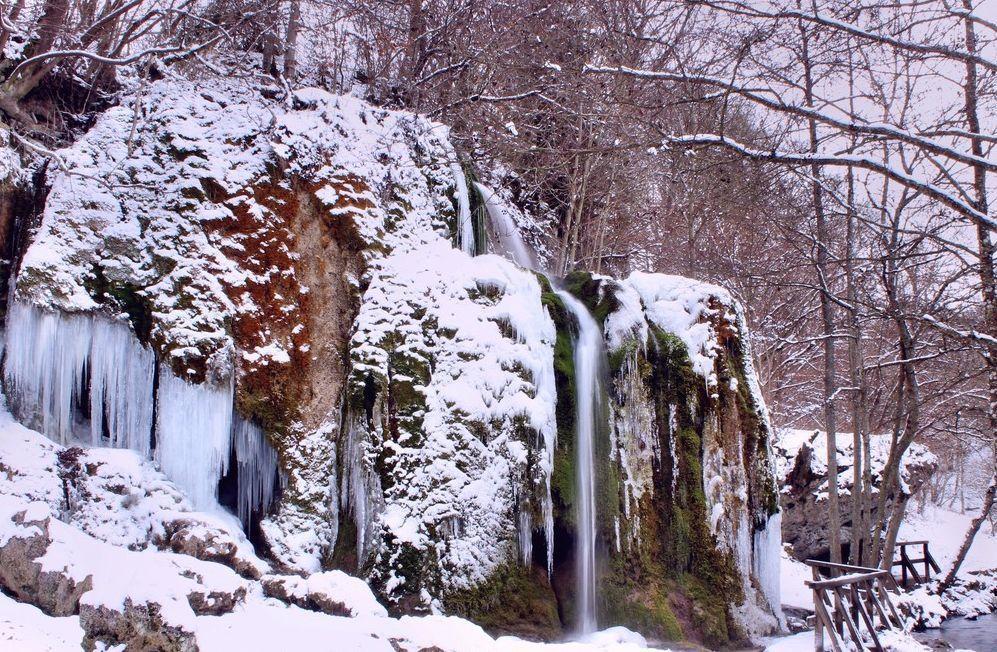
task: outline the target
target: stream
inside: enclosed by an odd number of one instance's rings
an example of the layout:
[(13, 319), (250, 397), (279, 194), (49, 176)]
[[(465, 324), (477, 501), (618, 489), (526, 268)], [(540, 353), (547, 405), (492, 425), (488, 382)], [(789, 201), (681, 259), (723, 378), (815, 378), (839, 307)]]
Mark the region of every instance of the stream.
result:
[(914, 635), (919, 641), (936, 649), (971, 650), (975, 652), (992, 652), (997, 649), (997, 614), (987, 614), (973, 620), (962, 618), (952, 618), (944, 621), (940, 629), (933, 629)]

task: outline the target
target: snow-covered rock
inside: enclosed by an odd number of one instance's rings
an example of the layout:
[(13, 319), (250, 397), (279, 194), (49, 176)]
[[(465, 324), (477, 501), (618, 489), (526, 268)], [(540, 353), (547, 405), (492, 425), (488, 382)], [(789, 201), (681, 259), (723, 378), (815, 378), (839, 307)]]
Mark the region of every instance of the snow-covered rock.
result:
[[(443, 125), (310, 88), (278, 101), (252, 81), (225, 80), (206, 85), (167, 76), (105, 112), (78, 142), (59, 153), (73, 174), (52, 168), (45, 207), (18, 269), (7, 322), (4, 382), (15, 415), (59, 444), (7, 428), (8, 477), (32, 478), (26, 483), (0, 481), (3, 494), (44, 505), (70, 525), (104, 543), (151, 555), (179, 554), (228, 565), (250, 581), (272, 571), (257, 588), (293, 605), (244, 608), (315, 623), (300, 607), (373, 618), (380, 606), (342, 601), (351, 581), (327, 572), (331, 566), (361, 575), (391, 612), (458, 612), (507, 632), (508, 619), (535, 618), (538, 635), (555, 636), (562, 626), (557, 602), (571, 603), (570, 562), (572, 471), (572, 324), (546, 278), (481, 250), (480, 190), (468, 182)], [(598, 432), (599, 550), (607, 550), (603, 623), (648, 626), (662, 634), (726, 644), (779, 626), (777, 514), (767, 413), (754, 376), (743, 313), (723, 289), (671, 276), (637, 273), (623, 281), (587, 276), (567, 279), (567, 288), (587, 304), (604, 328), (613, 382), (606, 431)], [(153, 617), (138, 601), (101, 615), (106, 639), (125, 639), (130, 623)], [(273, 561), (273, 569), (257, 560), (218, 503), (235, 513)], [(497, 189), (491, 207), (512, 211), (509, 193)], [(238, 607), (225, 622), (244, 618)]]
[[(799, 559), (819, 558), (827, 553), (827, 438), (824, 432), (813, 430), (787, 430), (780, 431), (775, 447), (781, 488), (780, 496), (784, 517), (785, 542), (792, 544), (794, 555)], [(937, 464), (935, 456), (923, 445), (914, 442), (900, 461), (900, 496), (888, 496), (888, 510), (898, 499), (904, 507), (911, 495), (931, 476)], [(875, 515), (883, 472), (889, 456), (890, 440), (889, 435), (873, 435), (870, 440), (871, 473), (873, 482), (872, 503), (869, 507)], [(851, 496), (852, 481), (853, 437), (851, 433), (839, 433), (836, 438), (838, 466), (838, 496)], [(843, 541), (847, 540), (851, 521), (851, 500), (841, 500), (840, 504)]]
[(81, 625), (88, 639), (114, 645), (124, 643), (140, 649), (192, 649), (196, 615), (218, 615), (229, 612), (246, 597), (248, 585), (230, 569), (183, 555), (153, 551), (130, 551), (98, 540), (54, 518), (46, 504), (2, 496), (0, 504), (0, 585), (18, 599), (33, 604), (53, 616), (79, 615)]
[(149, 463), (132, 451), (101, 448), (64, 447), (15, 422), (5, 409), (0, 409), (0, 496), (43, 502), (63, 520), (101, 541), (133, 550), (160, 549), (186, 554), (204, 560), (217, 561), (231, 567), (244, 577), (257, 578), (270, 567), (258, 558), (236, 521), (227, 515), (195, 512), (184, 494)]
[(312, 574), (306, 577), (268, 575), (261, 579), (264, 595), (301, 608), (339, 616), (364, 616), (387, 617), (387, 612), (383, 606), (378, 603), (367, 584), (363, 580), (335, 570)]

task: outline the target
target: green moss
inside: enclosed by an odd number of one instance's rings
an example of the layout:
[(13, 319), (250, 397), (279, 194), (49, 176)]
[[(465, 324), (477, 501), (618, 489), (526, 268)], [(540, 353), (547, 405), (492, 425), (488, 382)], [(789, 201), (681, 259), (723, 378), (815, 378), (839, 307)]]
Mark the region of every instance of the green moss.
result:
[(585, 305), (599, 324), (604, 325), (606, 320), (609, 315), (619, 309), (620, 305), (615, 292), (615, 281), (608, 281), (594, 278), (590, 272), (582, 271), (573, 271), (566, 276), (564, 280), (565, 288)]
[(484, 197), (477, 188), (476, 184), (478, 179), (472, 165), (468, 164), (463, 167), (469, 195), (469, 206), (475, 240), (474, 254), (479, 255), (487, 253), (487, 235), (486, 231), (487, 211)]
[[(732, 556), (718, 551), (716, 538), (710, 533), (703, 479), (703, 427), (711, 421), (708, 412), (719, 407), (711, 403), (702, 380), (693, 370), (686, 346), (679, 338), (652, 325), (646, 347), (637, 353), (639, 378), (646, 382), (654, 405), (655, 429), (663, 459), (654, 469), (655, 492), (644, 495), (633, 519), (623, 521), (623, 532), (638, 526), (637, 545), (625, 545), (622, 553), (614, 554), (602, 586), (607, 587), (604, 607), (606, 625), (621, 623), (657, 637), (675, 640), (685, 636), (716, 647), (741, 639), (728, 608), (742, 601), (739, 577)], [(618, 352), (616, 362), (611, 361), (614, 378), (620, 373), (625, 355), (634, 355), (636, 348)]]
[(674, 583), (663, 581), (660, 577), (641, 582), (628, 577), (621, 569), (617, 569), (608, 579), (604, 580), (600, 588), (599, 621), (608, 625), (621, 625), (655, 639), (674, 642), (685, 640), (683, 629), (672, 607), (669, 596), (674, 590)]
[(737, 630), (737, 626), (729, 612), (728, 602), (724, 594), (716, 592), (711, 585), (693, 574), (686, 574), (680, 579), (686, 593), (692, 602), (691, 619), (692, 623), (701, 636), (705, 644), (712, 647), (719, 647), (744, 637)]
[(498, 568), (484, 583), (470, 590), (449, 594), (442, 599), (447, 613), (467, 618), (480, 625), (492, 635), (515, 635), (536, 640), (550, 640), (559, 637), (561, 630), (556, 597), (547, 580), (545, 572), (535, 567), (528, 568), (516, 563), (509, 563)]
[(556, 335), (554, 350), (554, 365), (557, 399), (555, 408), (557, 431), (557, 446), (555, 450), (552, 478), (552, 495), (555, 511), (555, 519), (573, 528), (574, 521), (575, 473), (574, 436), (576, 407), (573, 333), (577, 331), (577, 325), (559, 297), (553, 290), (545, 277), (539, 276), (542, 289), (541, 301), (548, 311), (555, 325)]

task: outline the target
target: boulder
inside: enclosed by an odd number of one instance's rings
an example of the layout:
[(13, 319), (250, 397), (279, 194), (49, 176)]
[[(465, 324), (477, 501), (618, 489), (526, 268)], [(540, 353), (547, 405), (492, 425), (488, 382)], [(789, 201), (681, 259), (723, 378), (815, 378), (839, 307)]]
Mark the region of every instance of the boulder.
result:
[[(814, 430), (783, 430), (775, 447), (781, 485), (780, 500), (782, 508), (784, 541), (792, 546), (792, 554), (799, 560), (829, 558), (827, 535), (829, 515), (827, 504), (828, 491), (826, 457), (827, 452), (826, 433)], [(901, 459), (900, 490), (887, 498), (887, 509), (892, 511), (897, 500), (903, 508), (909, 499), (931, 476), (937, 465), (936, 457), (924, 446), (914, 443)], [(852, 444), (852, 433), (839, 433), (836, 439), (838, 466), (838, 486), (842, 542), (849, 542), (851, 534)], [(873, 486), (869, 507), (875, 517), (883, 471), (889, 454), (890, 437), (886, 435), (873, 435), (870, 446)]]
[(386, 617), (387, 612), (383, 606), (378, 603), (370, 589), (361, 579), (350, 576), (340, 571), (328, 571), (310, 575), (309, 577), (269, 575), (262, 579), (264, 595), (301, 608), (337, 616), (351, 617), (362, 616)]

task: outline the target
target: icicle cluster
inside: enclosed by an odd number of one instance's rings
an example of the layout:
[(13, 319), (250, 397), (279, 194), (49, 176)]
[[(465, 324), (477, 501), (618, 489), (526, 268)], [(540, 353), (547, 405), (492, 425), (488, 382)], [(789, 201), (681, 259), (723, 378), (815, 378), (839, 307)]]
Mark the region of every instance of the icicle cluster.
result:
[[(145, 456), (149, 455), (153, 421), (153, 380), (155, 361), (152, 351), (139, 343), (125, 323), (90, 314), (66, 314), (47, 311), (27, 303), (14, 301), (8, 313), (4, 375), (12, 406), (22, 420), (63, 445), (75, 440), (97, 445), (132, 448)], [(87, 409), (91, 415), (88, 425), (82, 417)]]
[(532, 517), (527, 509), (520, 507), (518, 514), (518, 521), (517, 526), (520, 560), (523, 565), (528, 567), (532, 565), (533, 552), (532, 539)]
[[(371, 535), (377, 515), (383, 510), (383, 495), (379, 477), (367, 469), (364, 460), (366, 447), (364, 443), (368, 433), (359, 419), (352, 418), (346, 432), (346, 439), (343, 453), (344, 463), (340, 500), (342, 505), (353, 515), (356, 532), (358, 559), (364, 559), (371, 548)], [(379, 416), (375, 414), (374, 419), (378, 420)]]
[(217, 505), (217, 484), (227, 467), (232, 429), (233, 387), (229, 384), (219, 387), (191, 384), (164, 369), (159, 373), (155, 457), (164, 473), (187, 493), (195, 508), (205, 510)]
[(76, 314), (48, 311), (23, 301), (13, 301), (9, 310), (6, 330), (4, 378), (12, 406), (19, 419), (61, 444), (77, 443), (133, 449), (147, 459), (155, 457), (166, 476), (186, 492), (196, 509), (214, 509), (217, 505), (217, 482), (227, 469), (230, 447), (234, 445), (238, 467), (239, 514), (245, 523), (250, 510), (270, 507), (278, 459), (258, 427), (233, 417), (233, 388), (230, 382), (220, 387), (188, 383), (163, 366), (158, 373), (158, 390), (155, 382), (156, 368), (155, 353), (137, 340), (127, 324), (92, 313)]
[(238, 468), (237, 481), (237, 513), (243, 525), (248, 525), (250, 518), (254, 512), (267, 513), (273, 499), (275, 477), (278, 469), (276, 453), (268, 443), (261, 428), (252, 422), (235, 416), (233, 420), (233, 445)]

